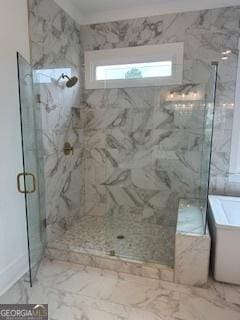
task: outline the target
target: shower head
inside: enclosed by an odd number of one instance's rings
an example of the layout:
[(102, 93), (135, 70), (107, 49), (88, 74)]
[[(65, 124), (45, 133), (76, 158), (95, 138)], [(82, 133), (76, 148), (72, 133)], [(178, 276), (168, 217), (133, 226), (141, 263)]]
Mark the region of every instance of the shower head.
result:
[(69, 88), (73, 87), (77, 82), (78, 80), (79, 79), (75, 76), (74, 76), (69, 79), (68, 80), (66, 83), (66, 86)]
[(68, 79), (66, 83), (66, 86), (69, 88), (73, 87), (77, 82), (78, 80), (79, 79), (75, 76), (74, 76), (70, 78), (67, 76), (67, 75), (63, 74), (61, 76), (63, 79), (66, 78)]

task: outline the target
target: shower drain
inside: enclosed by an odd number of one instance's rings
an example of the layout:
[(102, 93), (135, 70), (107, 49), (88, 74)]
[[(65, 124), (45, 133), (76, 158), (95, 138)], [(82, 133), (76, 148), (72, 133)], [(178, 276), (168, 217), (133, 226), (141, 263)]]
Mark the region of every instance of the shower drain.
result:
[(119, 235), (118, 234), (117, 239), (121, 240), (125, 238), (124, 235)]

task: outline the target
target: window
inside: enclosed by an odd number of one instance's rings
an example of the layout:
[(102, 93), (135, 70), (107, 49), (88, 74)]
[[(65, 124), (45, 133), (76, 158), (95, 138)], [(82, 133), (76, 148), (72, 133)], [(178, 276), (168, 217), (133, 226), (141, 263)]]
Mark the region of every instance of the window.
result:
[(183, 43), (173, 43), (171, 44), (166, 44), (147, 46), (132, 47), (115, 49), (99, 50), (85, 52), (85, 80), (87, 89), (106, 88), (140, 87), (145, 86), (154, 86), (174, 84), (182, 84), (183, 64)]
[(172, 61), (163, 61), (159, 62), (139, 63), (132, 64), (103, 66), (96, 66), (96, 80), (107, 80), (130, 79), (148, 78), (155, 77), (168, 77), (172, 76)]
[(236, 84), (235, 101), (235, 105), (233, 119), (232, 140), (231, 146), (230, 165), (230, 169), (229, 180), (233, 182), (240, 182), (240, 131), (239, 127), (240, 119), (240, 39), (239, 41), (238, 47), (239, 51), (238, 61), (237, 76)]
[(37, 83), (41, 83), (45, 84), (48, 83), (52, 83), (54, 79), (55, 80), (59, 79), (59, 82), (65, 81), (65, 80), (60, 78), (62, 74), (66, 74), (70, 76), (71, 76), (71, 68), (54, 68), (52, 69), (39, 69), (35, 70), (35, 78)]

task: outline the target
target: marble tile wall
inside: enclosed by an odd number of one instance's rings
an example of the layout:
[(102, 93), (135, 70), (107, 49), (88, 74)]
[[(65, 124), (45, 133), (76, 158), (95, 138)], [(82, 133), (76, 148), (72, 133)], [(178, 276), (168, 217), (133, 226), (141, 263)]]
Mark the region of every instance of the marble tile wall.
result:
[[(29, 17), (32, 65), (36, 72), (35, 77), (35, 89), (38, 96), (37, 111), (38, 109), (38, 136), (41, 146), (40, 150), (42, 173), (43, 171), (46, 202), (47, 230), (47, 238), (48, 242), (62, 234), (69, 224), (79, 215), (82, 205), (82, 196), (84, 183), (83, 134), (82, 130), (74, 130), (72, 124), (71, 107), (79, 107), (80, 103), (81, 90), (82, 82), (80, 76), (81, 63), (80, 62), (80, 34), (79, 27), (70, 16), (68, 16), (54, 1), (44, 0), (29, 0)], [(71, 88), (66, 88), (64, 82), (58, 82), (57, 79), (62, 73), (61, 68), (67, 68), (68, 75), (74, 75), (78, 76), (80, 80), (77, 85)], [(63, 153), (63, 146), (66, 141), (70, 142), (74, 148), (73, 155), (65, 156)]]
[[(84, 90), (83, 103), (79, 110), (75, 110), (79, 120), (74, 124), (79, 128), (84, 128), (86, 157), (85, 180), (85, 203), (88, 214), (106, 214), (110, 229), (107, 237), (114, 243), (113, 226), (123, 231), (127, 221), (139, 221), (163, 225), (167, 234), (174, 233), (179, 198), (198, 198), (204, 196), (207, 186), (207, 178), (209, 155), (209, 142), (211, 134), (210, 123), (206, 121), (209, 112), (201, 99), (191, 110), (176, 109), (166, 98), (172, 87), (154, 88), (135, 88), (95, 90)], [(215, 178), (228, 178), (229, 154), (236, 75), (238, 39), (240, 35), (240, 7), (218, 9), (173, 14), (91, 25), (81, 27), (81, 37), (82, 51), (114, 48), (176, 42), (184, 42), (184, 68), (183, 87), (174, 88), (178, 91), (196, 89), (206, 95), (206, 102), (212, 102), (214, 69), (211, 65), (211, 61), (219, 61), (219, 69), (211, 171), (211, 192), (220, 192), (215, 185)], [(232, 52), (227, 61), (221, 60), (221, 52), (229, 48)], [(159, 246), (167, 247), (164, 239)]]
[(208, 280), (209, 268), (210, 244), (210, 236), (208, 235), (176, 233), (175, 252), (175, 282), (195, 286), (201, 286), (206, 284)]
[(174, 277), (174, 282), (196, 286), (201, 286), (206, 284), (208, 280), (210, 251), (211, 240), (209, 234), (208, 227), (206, 234), (203, 233), (204, 227), (202, 214), (199, 208), (199, 204), (195, 201), (180, 201), (175, 241), (175, 254)]
[[(225, 8), (191, 12), (173, 14), (106, 23), (84, 26), (81, 27), (81, 39), (84, 50), (92, 50), (143, 45), (155, 44), (173, 42), (184, 42), (184, 83), (206, 83), (209, 76), (212, 71), (210, 65), (211, 61), (219, 61), (219, 72), (217, 94), (217, 104), (214, 128), (213, 155), (211, 169), (211, 190), (215, 193), (221, 192), (228, 193), (240, 192), (240, 186), (227, 184), (228, 178), (230, 146), (233, 110), (234, 106), (234, 97), (238, 48), (238, 41), (240, 34), (240, 7)], [(221, 52), (229, 48), (233, 52), (226, 61), (221, 61)]]
[[(112, 246), (115, 251), (122, 256), (129, 255), (131, 251), (124, 248), (119, 248), (116, 238), (118, 234), (124, 234), (134, 249), (134, 239), (138, 239), (138, 243), (144, 242), (140, 247), (157, 261), (162, 258), (162, 263), (173, 264), (174, 239), (179, 198), (200, 198), (200, 180), (202, 145), (204, 138), (204, 126), (205, 108), (204, 99), (205, 90), (204, 86), (189, 84), (177, 87), (153, 88), (137, 88), (94, 90), (85, 90), (81, 107), (73, 110), (75, 127), (84, 130), (85, 146), (85, 209), (84, 214), (94, 216), (105, 215), (105, 236), (108, 247)], [(201, 93), (197, 101), (188, 101), (187, 107), (179, 108), (175, 101), (168, 101), (169, 94), (171, 90), (186, 94), (195, 90)], [(155, 232), (155, 240), (151, 240), (158, 243), (158, 252), (165, 251), (159, 256), (155, 253), (151, 253), (151, 247), (147, 248), (145, 244), (151, 245), (148, 239)], [(135, 249), (136, 258), (146, 258), (147, 254)], [(134, 258), (134, 251), (130, 255)]]

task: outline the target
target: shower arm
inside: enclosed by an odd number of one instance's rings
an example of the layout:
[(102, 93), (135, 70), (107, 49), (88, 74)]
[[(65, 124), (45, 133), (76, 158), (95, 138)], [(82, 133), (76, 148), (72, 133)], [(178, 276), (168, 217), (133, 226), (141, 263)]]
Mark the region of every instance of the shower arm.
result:
[(65, 75), (67, 74), (62, 73), (63, 74), (59, 77), (64, 79), (65, 78), (67, 78), (69, 80), (70, 80), (69, 76)]

